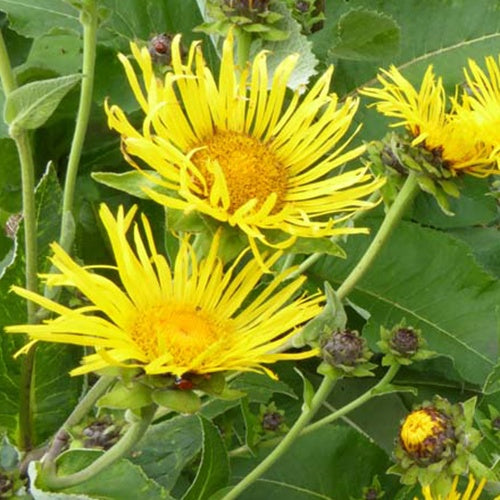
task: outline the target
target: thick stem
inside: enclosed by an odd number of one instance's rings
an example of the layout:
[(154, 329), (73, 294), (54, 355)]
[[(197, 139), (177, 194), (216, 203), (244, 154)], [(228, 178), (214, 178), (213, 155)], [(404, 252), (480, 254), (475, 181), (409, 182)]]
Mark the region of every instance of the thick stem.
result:
[[(345, 406), (325, 417), (303, 428), (300, 434), (302, 436), (310, 433), (325, 425), (330, 424), (357, 408), (361, 406), (371, 399), (384, 393), (382, 391), (385, 386), (391, 382), (397, 373), (400, 367), (399, 365), (392, 365), (381, 380), (374, 386), (354, 400)], [(262, 442), (262, 447), (273, 447), (280, 443), (282, 439), (282, 436)], [(250, 451), (246, 445), (233, 450), (228, 454), (231, 456), (238, 456), (249, 452)]]
[(234, 487), (229, 493), (224, 496), (222, 500), (231, 500), (235, 499), (249, 486), (272, 466), (288, 449), (306, 426), (329, 395), (335, 384), (335, 380), (330, 378), (325, 377), (319, 387), (313, 398), (309, 407), (305, 407), (297, 420), (289, 431), (275, 449), (254, 469), (244, 478), (238, 483)]
[(68, 430), (73, 426), (77, 424), (87, 415), (101, 395), (103, 395), (111, 384), (115, 379), (114, 377), (102, 376), (91, 388), (79, 402), (56, 434), (49, 449), (44, 458), (44, 468), (50, 468), (53, 461), (54, 461), (65, 446), (69, 437)]
[[(21, 167), (23, 212), (25, 241), (25, 265), (26, 289), (37, 292), (37, 240), (35, 194), (35, 171), (30, 139), (27, 131), (20, 129), (11, 130), (12, 137), (15, 142), (19, 157)], [(32, 446), (32, 414), (31, 410), (32, 388), (32, 377), (34, 366), (35, 349), (33, 346), (23, 359), (21, 370), (19, 410), (19, 447), (23, 450), (30, 450)], [(3, 37), (0, 31), (0, 76), (5, 97), (18, 87), (13, 73)], [(36, 308), (34, 303), (27, 301), (27, 323), (34, 323), (36, 319)]]
[[(337, 294), (341, 299), (346, 297), (369, 267), (396, 225), (402, 217), (408, 205), (418, 191), (418, 184), (415, 176), (410, 174), (386, 216), (372, 242), (363, 256), (338, 290)], [(243, 491), (273, 465), (291, 445), (302, 432), (326, 399), (331, 391), (335, 382), (332, 378), (325, 377), (314, 396), (310, 407), (305, 407), (301, 414), (288, 433), (272, 452), (251, 472), (236, 485), (222, 500), (229, 500), (236, 499)], [(357, 401), (358, 406), (374, 395), (370, 391), (365, 395), (361, 396), (361, 402)], [(344, 408), (334, 413), (336, 419), (344, 414)], [(393, 377), (393, 371), (392, 366), (382, 381), (389, 376)], [(353, 403), (347, 406), (349, 411), (353, 409)], [(333, 421), (329, 420), (324, 423)]]
[(86, 0), (83, 5), (80, 20), (83, 27), (83, 46), (82, 81), (79, 104), (75, 129), (70, 151), (65, 181), (62, 210), (63, 214), (59, 244), (69, 253), (74, 237), (73, 206), (75, 188), (79, 164), (88, 125), (92, 103), (92, 96), (94, 80), (98, 19), (96, 0)]
[(417, 194), (419, 189), (416, 177), (413, 173), (410, 173), (397, 197), (387, 213), (377, 233), (366, 251), (355, 267), (337, 290), (337, 294), (341, 299), (346, 297), (352, 290), (372, 264), (379, 252), (398, 223), (404, 214), (407, 207)]
[(156, 408), (155, 404), (151, 406), (143, 409), (142, 418), (137, 422), (133, 423), (127, 431), (115, 445), (108, 450), (87, 467), (73, 474), (65, 476), (57, 476), (54, 463), (44, 472), (43, 480), (48, 488), (52, 490), (57, 490), (71, 487), (81, 483), (91, 478), (101, 472), (128, 453), (142, 437), (148, 428), (153, 418)]

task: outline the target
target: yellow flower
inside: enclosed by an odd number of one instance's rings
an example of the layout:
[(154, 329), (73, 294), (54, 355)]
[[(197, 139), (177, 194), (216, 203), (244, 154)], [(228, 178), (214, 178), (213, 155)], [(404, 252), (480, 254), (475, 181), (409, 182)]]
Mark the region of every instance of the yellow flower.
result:
[(500, 55), (497, 63), (492, 56), (486, 58), (486, 63), (487, 73), (483, 71), (473, 60), (469, 60), (469, 65), (470, 73), (466, 70), (464, 70), (467, 84), (467, 88), (462, 97), (462, 106), (460, 110), (463, 118), (473, 120), (478, 129), (483, 130), (481, 139), (491, 147), (491, 158), (497, 162), (497, 168), (500, 172), (500, 59)]
[[(423, 500), (478, 500), (484, 487), (486, 480), (482, 479), (474, 492), (475, 481), (473, 476), (469, 476), (469, 481), (466, 490), (462, 493), (458, 492), (457, 488), (459, 476), (456, 476), (453, 482), (451, 491), (444, 498), (440, 495), (437, 496), (432, 494), (430, 486), (425, 486), (422, 488)], [(419, 500), (415, 496), (415, 500)]]
[[(340, 106), (336, 95), (329, 93), (332, 68), (325, 72), (302, 98), (297, 90), (286, 105), (287, 84), (298, 58), (295, 54), (283, 59), (271, 78), (268, 73), (265, 51), (260, 52), (249, 66), (243, 69), (235, 66), (233, 55), (233, 35), (231, 31), (224, 44), (218, 82), (204, 61), (199, 43), (192, 43), (184, 65), (178, 35), (172, 42), (172, 69), (162, 79), (156, 78), (148, 51), (131, 43), (131, 50), (142, 72), (142, 79), (138, 78), (129, 60), (120, 54), (132, 90), (145, 115), (141, 130), (136, 130), (119, 107), (106, 105), (109, 126), (121, 134), (124, 153), (129, 162), (145, 174), (145, 164), (161, 175), (148, 177), (162, 189), (144, 189), (153, 200), (168, 207), (188, 212), (194, 210), (240, 229), (246, 234), (254, 254), (258, 256), (256, 241), (278, 248), (288, 248), (298, 237), (315, 238), (366, 232), (364, 228), (346, 227), (340, 223), (359, 210), (373, 207), (374, 203), (362, 199), (378, 189), (385, 181), (373, 178), (365, 167), (333, 174), (347, 162), (359, 157), (365, 150), (364, 146), (348, 149), (350, 138), (339, 144), (350, 127), (359, 101), (349, 98)], [(278, 243), (268, 235), (272, 230), (285, 233)]]
[[(498, 126), (500, 114), (500, 96), (498, 70), (492, 60), (488, 63), (490, 71), (489, 79), (472, 60), (470, 64), (475, 80), (467, 76), (472, 95), (464, 98), (462, 103), (452, 99), (453, 103), (451, 111), (447, 111), (447, 100), (441, 78), (436, 79), (432, 67), (428, 67), (418, 91), (393, 65), (388, 71), (382, 69), (382, 75), (377, 76), (382, 88), (365, 88), (360, 93), (378, 100), (376, 107), (378, 111), (387, 116), (400, 119), (391, 126), (404, 126), (414, 138), (412, 144), (415, 146), (420, 144), (435, 155), (454, 174), (461, 171), (478, 176), (500, 173), (499, 167)], [(497, 138), (495, 143), (493, 136)]]
[[(207, 257), (199, 262), (187, 238), (183, 239), (173, 267), (156, 250), (150, 226), (146, 218), (142, 217), (144, 240), (137, 224), (133, 228), (134, 249), (127, 241), (127, 233), (136, 211), (135, 207), (126, 214), (121, 207), (115, 219), (106, 206), (101, 205), (100, 215), (113, 249), (120, 286), (108, 278), (76, 263), (55, 242), (52, 246), (54, 253), (51, 261), (61, 273), (43, 275), (49, 286), (65, 286), (77, 288), (91, 304), (71, 309), (30, 291), (17, 287), (12, 288), (19, 295), (55, 313), (56, 317), (38, 325), (19, 325), (6, 327), (6, 331), (12, 333), (27, 333), (32, 341), (19, 352), (25, 352), (32, 343), (42, 341), (66, 343), (94, 347), (96, 352), (84, 357), (82, 366), (71, 371), (72, 375), (81, 374), (111, 366), (141, 367), (148, 374), (171, 374), (178, 376), (188, 373), (202, 374), (229, 370), (271, 372), (262, 365), (282, 360), (303, 359), (317, 354), (317, 350), (295, 353), (276, 352), (287, 344), (299, 326), (321, 312), (322, 294), (292, 299), (304, 281), (302, 277), (284, 285), (285, 273), (275, 276), (271, 282), (256, 289), (263, 272), (260, 265), (253, 259), (243, 264), (244, 251), (226, 272), (217, 256), (219, 234), (215, 236)], [(264, 262), (270, 267), (279, 257), (279, 251)]]

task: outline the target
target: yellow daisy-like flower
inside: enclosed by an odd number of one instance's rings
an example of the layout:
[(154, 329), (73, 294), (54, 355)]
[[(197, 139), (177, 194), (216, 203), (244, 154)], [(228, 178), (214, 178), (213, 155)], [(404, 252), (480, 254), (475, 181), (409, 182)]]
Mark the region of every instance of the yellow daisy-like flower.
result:
[[(475, 480), (473, 476), (469, 476), (469, 481), (466, 490), (463, 492), (458, 492), (457, 487), (459, 478), (457, 475), (454, 479), (451, 491), (444, 497), (440, 495), (437, 496), (432, 494), (430, 486), (426, 486), (422, 488), (423, 500), (478, 500), (486, 483), (486, 479), (482, 479), (474, 492)], [(416, 496), (413, 500), (419, 500)]]
[[(485, 176), (499, 172), (498, 168), (499, 154), (498, 142), (492, 140), (493, 135), (498, 136), (499, 104), (500, 93), (498, 75), (491, 71), (489, 79), (471, 60), (470, 65), (476, 80), (469, 79), (475, 101), (471, 96), (466, 105), (453, 101), (452, 111), (447, 111), (447, 99), (441, 78), (436, 79), (432, 66), (428, 67), (418, 91), (393, 65), (388, 71), (382, 69), (382, 75), (377, 76), (382, 88), (364, 88), (360, 93), (378, 100), (376, 107), (378, 111), (387, 116), (400, 119), (392, 127), (404, 126), (414, 138), (413, 146), (420, 144), (433, 153), (443, 162), (452, 173), (463, 171), (476, 176)], [(496, 108), (491, 104), (496, 103)]]
[[(89, 301), (90, 305), (71, 309), (30, 291), (17, 287), (12, 288), (19, 295), (55, 313), (56, 317), (41, 324), (8, 326), (5, 331), (12, 333), (27, 333), (32, 341), (19, 352), (25, 352), (31, 344), (40, 341), (65, 343), (94, 347), (96, 352), (84, 357), (82, 366), (72, 371), (73, 376), (115, 365), (139, 367), (149, 374), (170, 374), (181, 376), (186, 373), (203, 374), (229, 370), (271, 372), (262, 365), (282, 360), (303, 359), (317, 354), (317, 350), (295, 353), (275, 352), (284, 346), (296, 332), (297, 328), (321, 312), (322, 294), (292, 299), (304, 281), (303, 277), (283, 285), (287, 273), (279, 274), (258, 292), (253, 294), (264, 271), (255, 259), (242, 263), (244, 251), (226, 272), (217, 256), (219, 237), (217, 233), (206, 259), (198, 261), (187, 239), (183, 239), (174, 265), (170, 267), (164, 257), (157, 252), (148, 220), (142, 216), (144, 240), (137, 224), (133, 228), (134, 249), (126, 239), (135, 213), (135, 207), (126, 214), (121, 207), (115, 220), (106, 205), (101, 205), (100, 216), (108, 235), (116, 261), (116, 268), (122, 286), (88, 268), (79, 265), (67, 255), (61, 247), (54, 242), (52, 262), (61, 273), (43, 275), (49, 286), (65, 286), (77, 288)], [(270, 267), (280, 257), (278, 252), (264, 262)]]
[(462, 95), (461, 115), (463, 115), (463, 119), (470, 119), (474, 121), (478, 129), (483, 130), (482, 139), (492, 148), (491, 153), (491, 158), (497, 162), (497, 168), (500, 173), (500, 60), (500, 55), (497, 62), (492, 56), (486, 58), (486, 66), (487, 72), (483, 72), (474, 60), (469, 60), (469, 71), (464, 71), (467, 84), (467, 89)]
[[(265, 51), (260, 52), (248, 68), (235, 67), (233, 52), (233, 35), (231, 31), (224, 43), (218, 83), (204, 61), (199, 43), (192, 43), (184, 65), (178, 35), (172, 42), (172, 69), (162, 79), (156, 78), (148, 50), (131, 43), (131, 49), (142, 73), (142, 79), (138, 78), (129, 60), (120, 54), (131, 87), (145, 115), (141, 131), (136, 130), (118, 106), (106, 106), (109, 126), (121, 133), (124, 152), (129, 162), (147, 175), (137, 163), (146, 164), (161, 175), (149, 178), (160, 187), (171, 191), (144, 189), (152, 199), (168, 207), (188, 212), (194, 210), (242, 230), (247, 236), (254, 254), (258, 256), (256, 241), (279, 248), (287, 248), (299, 237), (314, 238), (365, 232), (364, 228), (347, 227), (337, 224), (359, 210), (373, 207), (374, 203), (362, 199), (378, 189), (385, 181), (373, 178), (365, 167), (333, 175), (333, 171), (364, 153), (364, 146), (348, 149), (349, 139), (338, 145), (350, 127), (359, 102), (349, 98), (340, 106), (337, 95), (328, 93), (333, 68), (328, 70), (302, 98), (297, 90), (286, 105), (287, 83), (297, 61), (298, 55), (288, 56), (276, 69), (271, 79), (268, 74)], [(268, 230), (285, 232), (284, 241), (270, 242)]]

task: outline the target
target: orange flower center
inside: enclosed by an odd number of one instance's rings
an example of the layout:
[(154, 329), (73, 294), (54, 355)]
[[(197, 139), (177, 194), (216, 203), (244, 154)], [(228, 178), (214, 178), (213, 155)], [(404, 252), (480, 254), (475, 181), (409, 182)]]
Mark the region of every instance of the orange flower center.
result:
[(189, 366), (199, 356), (208, 350), (212, 345), (231, 331), (229, 322), (219, 321), (209, 313), (199, 310), (194, 307), (164, 304), (139, 312), (135, 318), (129, 331), (133, 340), (150, 362), (168, 353), (172, 356), (173, 362), (178, 366)]
[(233, 213), (239, 208), (252, 199), (257, 199), (256, 210), (274, 193), (276, 197), (275, 203), (270, 213), (277, 213), (283, 205), (287, 189), (287, 173), (285, 168), (278, 160), (270, 148), (255, 138), (241, 133), (230, 131), (218, 131), (195, 148), (202, 148), (195, 152), (191, 159), (198, 168), (206, 180), (209, 194), (216, 184), (217, 170), (222, 172), (229, 196), (230, 204), (227, 212)]

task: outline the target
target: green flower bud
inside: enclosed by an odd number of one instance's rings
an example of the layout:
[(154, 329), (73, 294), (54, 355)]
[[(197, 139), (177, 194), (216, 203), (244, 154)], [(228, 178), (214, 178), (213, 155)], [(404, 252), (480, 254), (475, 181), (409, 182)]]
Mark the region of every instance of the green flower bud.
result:
[(424, 349), (426, 343), (422, 336), (420, 331), (410, 326), (406, 326), (404, 320), (390, 330), (381, 327), (381, 339), (377, 344), (380, 349), (385, 355), (382, 361), (382, 365), (388, 366), (396, 363), (402, 365), (408, 365), (415, 361), (426, 359), (434, 356), (433, 352)]
[(361, 337), (357, 331), (346, 329), (335, 331), (331, 334), (322, 338), (321, 343), (321, 351), (324, 362), (319, 366), (318, 371), (324, 375), (334, 377), (347, 376), (373, 376), (370, 370), (377, 366), (368, 362), (372, 355), (371, 351), (367, 348), (365, 339)]
[(451, 489), (454, 477), (470, 470), (482, 470), (486, 469), (472, 452), (479, 442), (481, 437), (479, 432), (472, 427), (476, 399), (472, 398), (464, 403), (452, 404), (443, 398), (436, 396), (432, 402), (425, 402), (409, 414), (402, 423), (394, 454), (397, 464), (391, 467), (388, 472), (399, 474), (404, 484), (412, 485), (418, 482), (423, 486), (429, 486), (444, 497), (446, 492)]

